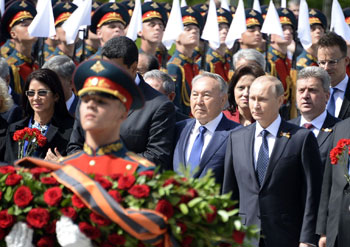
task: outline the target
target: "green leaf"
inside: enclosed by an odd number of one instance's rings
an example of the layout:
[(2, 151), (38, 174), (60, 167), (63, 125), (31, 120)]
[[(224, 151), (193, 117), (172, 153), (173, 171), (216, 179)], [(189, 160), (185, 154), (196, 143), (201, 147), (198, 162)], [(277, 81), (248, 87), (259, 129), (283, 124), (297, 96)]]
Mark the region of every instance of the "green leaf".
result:
[(25, 213), (28, 213), (32, 208), (32, 206), (29, 206), (27, 207), (22, 210), (24, 214)]
[(21, 210), (17, 205), (14, 205), (14, 210), (13, 215), (17, 216), (21, 214), (22, 214), (23, 210), (22, 212), (22, 208)]
[(10, 186), (8, 187), (7, 187), (4, 197), (4, 199), (8, 202), (10, 202), (13, 196), (12, 190), (13, 191), (11, 186)]
[(61, 207), (68, 207), (66, 206), (70, 205), (71, 199), (69, 198), (65, 198), (65, 199), (61, 201)]
[(202, 201), (204, 199), (200, 197), (198, 197), (193, 199), (188, 203), (188, 206), (192, 208), (193, 207), (198, 203)]
[(177, 205), (181, 199), (179, 197), (173, 196), (168, 198), (169, 202), (173, 205)]
[(7, 210), (8, 214), (13, 215), (14, 213), (14, 208), (12, 208), (15, 206), (13, 206), (9, 208), (8, 207), (8, 212)]
[(187, 205), (183, 203), (182, 202), (179, 206), (179, 207), (181, 211), (184, 215), (187, 215), (189, 211)]
[(217, 212), (218, 214), (221, 218), (223, 222), (227, 222), (229, 218), (229, 213), (228, 215), (227, 211), (223, 210), (218, 210)]

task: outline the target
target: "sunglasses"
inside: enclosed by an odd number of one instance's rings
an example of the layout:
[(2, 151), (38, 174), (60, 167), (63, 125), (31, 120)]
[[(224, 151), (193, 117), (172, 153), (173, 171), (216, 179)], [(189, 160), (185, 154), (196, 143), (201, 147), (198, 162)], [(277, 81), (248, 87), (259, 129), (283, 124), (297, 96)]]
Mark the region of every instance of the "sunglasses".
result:
[(50, 93), (48, 92), (52, 92), (49, 90), (40, 90), (36, 91), (32, 90), (27, 90), (25, 93), (27, 97), (34, 97), (36, 92), (37, 92), (38, 95), (42, 97), (48, 96), (46, 95)]

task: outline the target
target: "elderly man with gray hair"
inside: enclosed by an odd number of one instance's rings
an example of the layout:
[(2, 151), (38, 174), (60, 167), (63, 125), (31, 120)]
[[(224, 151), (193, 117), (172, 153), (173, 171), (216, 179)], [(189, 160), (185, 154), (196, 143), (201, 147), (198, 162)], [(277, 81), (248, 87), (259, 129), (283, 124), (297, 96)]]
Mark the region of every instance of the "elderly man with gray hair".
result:
[[(152, 70), (145, 73), (143, 79), (144, 77), (145, 82), (149, 84), (152, 87), (161, 93), (167, 96), (170, 101), (173, 102), (175, 98), (176, 95), (175, 90), (175, 83), (173, 79), (166, 73), (162, 71), (158, 70)], [(175, 105), (174, 104), (176, 112), (176, 122), (183, 120), (190, 118), (189, 117), (181, 112), (181, 110)]]
[(265, 70), (265, 64), (266, 64), (264, 56), (258, 51), (254, 49), (242, 49), (233, 55), (233, 65), (235, 69), (241, 66), (247, 65), (253, 63), (256, 65), (261, 66), (262, 69)]
[(43, 68), (45, 68), (53, 70), (58, 76), (61, 82), (64, 93), (67, 108), (69, 112), (73, 115), (75, 114), (75, 110), (79, 101), (79, 98), (74, 94), (73, 89), (74, 85), (73, 87), (72, 77), (76, 66), (72, 59), (65, 55), (56, 55), (58, 56), (54, 56), (47, 61), (43, 66)]
[(191, 113), (194, 118), (189, 119), (176, 123), (176, 127), (175, 131), (176, 135), (176, 145), (173, 157), (173, 168), (177, 173), (182, 173), (181, 165), (185, 165), (188, 170), (190, 170), (192, 177), (197, 178), (203, 177), (211, 169), (217, 183), (222, 183), (224, 175), (224, 162), (227, 140), (230, 132), (240, 126), (240, 125), (226, 118), (222, 112), (227, 101), (227, 84), (220, 75), (206, 72), (196, 76), (192, 81), (192, 88), (190, 98)]
[(313, 67), (307, 67), (299, 71), (296, 87), (296, 95), (297, 107), (301, 114), (302, 115), (289, 121), (290, 122), (310, 130), (314, 133), (317, 138), (322, 162), (320, 169), (321, 169), (323, 175), (324, 166), (327, 158), (329, 146), (332, 144), (331, 139), (333, 133), (332, 129), (336, 123), (341, 120), (336, 118), (326, 111), (326, 107), (330, 94), (330, 77), (326, 71), (319, 67), (311, 66)]

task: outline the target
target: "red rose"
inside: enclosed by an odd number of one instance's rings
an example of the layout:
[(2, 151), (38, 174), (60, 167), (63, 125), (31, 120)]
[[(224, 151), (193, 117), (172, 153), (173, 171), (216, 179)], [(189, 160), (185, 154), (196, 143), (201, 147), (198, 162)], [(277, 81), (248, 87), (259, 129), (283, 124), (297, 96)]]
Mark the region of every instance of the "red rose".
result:
[(92, 213), (91, 211), (90, 216), (91, 221), (95, 223), (100, 226), (107, 226), (111, 224), (111, 221), (108, 219), (93, 212)]
[(233, 240), (238, 244), (243, 244), (244, 240), (245, 234), (244, 232), (237, 231), (235, 230), (232, 235)]
[(48, 223), (45, 227), (44, 230), (45, 228), (46, 233), (51, 234), (55, 234), (56, 230), (56, 224), (57, 220), (53, 220), (53, 221)]
[(108, 179), (101, 177), (96, 178), (95, 176), (95, 181), (96, 181), (106, 190), (108, 190), (111, 186), (112, 188), (112, 184)]
[(150, 189), (149, 188), (147, 185), (134, 185), (130, 190), (129, 188), (128, 193), (132, 195), (136, 198), (144, 198), (149, 196)]
[(77, 216), (77, 213), (73, 207), (65, 207), (61, 209), (62, 214), (72, 219), (73, 220), (75, 220)]
[(37, 243), (36, 246), (39, 247), (54, 247), (55, 245), (55, 243), (53, 237), (46, 236), (42, 237)]
[(0, 240), (3, 240), (6, 235), (6, 231), (4, 231), (4, 230), (0, 228)]
[(8, 176), (6, 179), (5, 184), (9, 186), (13, 186), (18, 184), (22, 179), (22, 176), (18, 174), (14, 173), (9, 175)]
[(84, 208), (86, 207), (82, 200), (77, 196), (74, 194), (72, 197), (72, 205), (76, 207), (77, 208)]
[(100, 230), (96, 227), (94, 227), (86, 222), (82, 222), (80, 223), (79, 224), (79, 228), (82, 233), (83, 233), (88, 237), (93, 240), (99, 238), (101, 234)]
[(155, 210), (161, 213), (167, 217), (167, 219), (171, 218), (174, 214), (174, 210), (172, 204), (166, 200), (164, 199), (160, 200), (159, 200), (156, 206)]
[(50, 206), (57, 206), (60, 201), (61, 201), (62, 197), (62, 192), (61, 188), (56, 186), (56, 187), (49, 188), (49, 189), (45, 191), (44, 196), (44, 201)]
[(26, 219), (28, 224), (36, 228), (43, 228), (48, 222), (50, 218), (50, 216), (48, 210), (43, 208), (34, 208), (29, 211), (29, 212)]
[(115, 174), (113, 174), (110, 176), (113, 181), (117, 181), (119, 178), (123, 176), (123, 174), (119, 173)]
[(15, 171), (14, 167), (10, 166), (3, 166), (1, 167), (0, 168), (0, 173), (2, 174), (6, 174), (10, 173), (10, 174), (15, 172)]
[(53, 177), (42, 177), (41, 180), (42, 183), (45, 184), (50, 185), (54, 185), (58, 184), (56, 179)]
[(186, 203), (198, 196), (198, 194), (196, 190), (191, 188), (187, 191), (187, 195), (181, 196), (180, 204), (182, 203)]
[(15, 217), (9, 214), (8, 213), (7, 209), (3, 209), (5, 210), (0, 211), (0, 228), (4, 228), (3, 229), (11, 227), (14, 223), (15, 218), (13, 218)]
[(52, 171), (48, 169), (43, 167), (36, 167), (31, 169), (30, 168), (30, 172), (36, 180), (37, 179), (38, 179), (41, 173), (48, 173)]
[(187, 226), (182, 222), (176, 222), (177, 226), (179, 226), (181, 229), (181, 234), (184, 234), (187, 230)]
[(119, 203), (121, 203), (123, 199), (122, 198), (119, 192), (120, 191), (115, 190), (112, 190), (108, 191), (109, 195), (113, 197), (113, 199)]
[(163, 187), (165, 187), (171, 184), (179, 186), (180, 184), (177, 180), (173, 178), (170, 178), (168, 179), (164, 182)]
[(211, 210), (213, 211), (212, 213), (208, 213), (206, 214), (207, 220), (208, 223), (212, 223), (215, 219), (217, 215), (217, 210), (215, 206), (211, 205), (210, 206)]
[(13, 140), (17, 142), (18, 141), (24, 140), (23, 139), (25, 135), (25, 131), (23, 130), (18, 130), (14, 133), (13, 138)]
[(150, 179), (153, 177), (154, 173), (154, 171), (143, 171), (139, 173), (140, 176), (144, 176), (143, 175)]
[(108, 237), (108, 241), (115, 246), (116, 245), (124, 245), (126, 241), (125, 237), (123, 235), (115, 234), (110, 234)]
[(33, 197), (31, 190), (26, 186), (20, 186), (15, 192), (13, 197), (14, 199), (14, 203), (18, 206), (23, 208), (24, 207), (25, 207), (32, 201)]
[(134, 176), (132, 175), (125, 175), (121, 176), (118, 180), (118, 189), (128, 189), (134, 184), (136, 180)]
[(182, 240), (182, 242), (181, 246), (184, 247), (190, 247), (193, 241), (193, 237), (189, 236), (185, 236)]

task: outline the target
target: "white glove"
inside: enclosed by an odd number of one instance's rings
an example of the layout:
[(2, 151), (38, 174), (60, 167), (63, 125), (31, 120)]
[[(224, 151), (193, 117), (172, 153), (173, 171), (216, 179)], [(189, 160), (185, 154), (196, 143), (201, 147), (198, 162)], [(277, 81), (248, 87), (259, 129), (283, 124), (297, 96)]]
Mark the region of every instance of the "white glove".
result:
[(22, 222), (17, 222), (12, 228), (9, 234), (5, 237), (5, 242), (6, 240), (7, 247), (33, 247), (32, 243), (33, 233), (33, 229), (29, 228), (26, 223)]
[(57, 239), (59, 243), (62, 247), (92, 247), (92, 245), (91, 240), (82, 233), (79, 228), (78, 225), (74, 224), (71, 219), (65, 216), (61, 216), (60, 220), (56, 222), (56, 233)]

